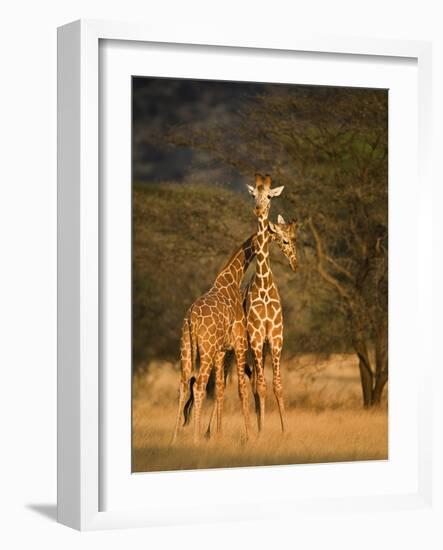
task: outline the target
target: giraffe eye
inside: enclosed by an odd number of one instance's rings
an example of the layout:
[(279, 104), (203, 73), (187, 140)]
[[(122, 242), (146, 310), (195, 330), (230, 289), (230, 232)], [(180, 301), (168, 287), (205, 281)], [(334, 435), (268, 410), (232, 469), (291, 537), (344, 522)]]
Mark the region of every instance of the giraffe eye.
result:
[(285, 244), (289, 244), (289, 241), (287, 239), (283, 239), (283, 243)]

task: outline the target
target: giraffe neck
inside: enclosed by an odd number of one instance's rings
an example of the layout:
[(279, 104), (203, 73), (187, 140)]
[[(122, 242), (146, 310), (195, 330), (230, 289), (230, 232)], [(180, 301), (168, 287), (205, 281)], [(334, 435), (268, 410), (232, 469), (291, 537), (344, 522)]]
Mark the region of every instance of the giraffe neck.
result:
[(269, 256), (269, 244), (268, 219), (263, 217), (258, 217), (258, 226), (256, 250), (256, 270), (255, 279), (258, 284), (262, 286), (267, 286), (269, 282), (269, 276), (271, 272)]
[(256, 244), (258, 235), (254, 234), (247, 239), (231, 257), (216, 277), (216, 285), (226, 285), (226, 282), (233, 283), (239, 286), (248, 267), (255, 256)]

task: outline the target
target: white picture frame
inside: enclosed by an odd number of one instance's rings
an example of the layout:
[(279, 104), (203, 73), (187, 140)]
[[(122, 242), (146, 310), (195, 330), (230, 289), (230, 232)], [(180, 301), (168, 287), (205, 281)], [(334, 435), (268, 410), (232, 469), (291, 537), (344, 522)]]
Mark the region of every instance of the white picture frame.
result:
[[(366, 511), (397, 508), (429, 508), (432, 502), (431, 395), (431, 349), (428, 330), (431, 317), (431, 296), (425, 284), (430, 272), (425, 270), (432, 255), (430, 218), (431, 186), (429, 167), (431, 104), (430, 92), (431, 66), (431, 48), (430, 43), (316, 36), (278, 37), (251, 33), (225, 40), (223, 35), (206, 37), (203, 29), (200, 35), (187, 36), (186, 30), (174, 31), (170, 37), (142, 25), (95, 21), (78, 21), (60, 28), (58, 34), (58, 235), (58, 521), (80, 530), (238, 519), (263, 518), (263, 502), (251, 502), (249, 507), (232, 505), (221, 514), (219, 508), (205, 505), (187, 508), (183, 502), (167, 512), (165, 507), (114, 505), (112, 510), (103, 510), (101, 504), (102, 463), (103, 441), (100, 396), (101, 365), (100, 360), (100, 231), (100, 209), (99, 162), (100, 150), (99, 105), (100, 41), (126, 41), (129, 45), (139, 43), (155, 44), (196, 45), (210, 57), (209, 47), (228, 48), (230, 55), (246, 51), (299, 52), (340, 56), (365, 56), (389, 58), (393, 60), (412, 59), (417, 66), (418, 94), (418, 186), (419, 213), (415, 222), (419, 233), (414, 257), (424, 267), (418, 272), (417, 305), (417, 322), (422, 327), (417, 344), (425, 350), (421, 368), (414, 383), (417, 393), (417, 461), (417, 483), (385, 494), (330, 494), (326, 497), (313, 491), (311, 498), (304, 494), (303, 501), (284, 497), (285, 503), (278, 515), (290, 515), (294, 510), (323, 511), (331, 507), (345, 511), (357, 508)], [(225, 484), (228, 479), (237, 484), (240, 471), (205, 472), (206, 477), (194, 477), (194, 484), (206, 485), (210, 482)], [(154, 502), (156, 491), (170, 474), (149, 474), (154, 493), (148, 497)], [(273, 469), (284, 484), (289, 469)], [(333, 475), (340, 476), (347, 465), (336, 465)]]

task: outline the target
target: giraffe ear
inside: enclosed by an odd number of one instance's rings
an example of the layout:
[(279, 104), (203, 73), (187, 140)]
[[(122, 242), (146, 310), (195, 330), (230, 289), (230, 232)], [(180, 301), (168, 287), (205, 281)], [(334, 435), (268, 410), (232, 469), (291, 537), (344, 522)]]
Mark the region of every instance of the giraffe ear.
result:
[(271, 197), (275, 197), (279, 196), (282, 192), (284, 188), (284, 186), (281, 186), (270, 190), (269, 192), (269, 196)]
[(279, 214), (277, 220), (278, 223), (281, 224), (285, 225), (286, 223), (282, 215)]
[(270, 231), (274, 233), (276, 232), (276, 227), (274, 223), (270, 220), (268, 222)]
[(255, 187), (252, 186), (247, 184), (246, 186), (248, 190), (248, 191), (252, 196), (256, 197), (257, 192)]

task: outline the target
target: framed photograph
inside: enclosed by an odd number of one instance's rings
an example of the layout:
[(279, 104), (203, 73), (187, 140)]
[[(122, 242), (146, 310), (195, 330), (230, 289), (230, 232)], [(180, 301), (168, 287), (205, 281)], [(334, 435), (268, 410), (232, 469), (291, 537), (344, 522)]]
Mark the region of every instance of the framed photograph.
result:
[(239, 38), (163, 35), (143, 26), (82, 20), (58, 29), (58, 280), (58, 521), (80, 530), (290, 516), (308, 511), (360, 509), (366, 511), (431, 506), (431, 372), (429, 266), (431, 255), (429, 175), (431, 49), (429, 43), (316, 37), (257, 37), (253, 32)]

